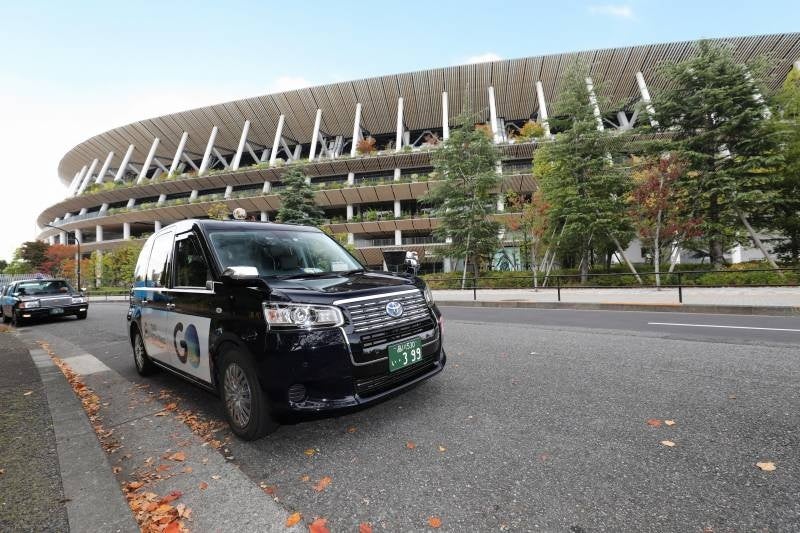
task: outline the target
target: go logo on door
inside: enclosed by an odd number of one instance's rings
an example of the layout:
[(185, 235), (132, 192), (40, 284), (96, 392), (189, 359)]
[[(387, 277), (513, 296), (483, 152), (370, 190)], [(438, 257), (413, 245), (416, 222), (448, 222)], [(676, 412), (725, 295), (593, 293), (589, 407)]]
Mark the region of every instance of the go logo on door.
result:
[(182, 323), (178, 322), (174, 330), (173, 342), (176, 354), (180, 362), (184, 364), (188, 362), (192, 367), (197, 368), (200, 363), (200, 345), (198, 333), (194, 325), (190, 324), (186, 326), (185, 331)]

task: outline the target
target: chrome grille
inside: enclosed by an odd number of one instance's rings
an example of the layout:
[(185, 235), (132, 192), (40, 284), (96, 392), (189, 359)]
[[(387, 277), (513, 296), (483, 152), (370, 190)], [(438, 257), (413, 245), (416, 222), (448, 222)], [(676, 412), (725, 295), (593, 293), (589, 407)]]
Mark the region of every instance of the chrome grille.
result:
[[(421, 292), (415, 290), (413, 293), (381, 295), (373, 299), (369, 299), (343, 304), (349, 313), (351, 322), (356, 333), (376, 330), (388, 327), (395, 327), (430, 317), (429, 308)], [(403, 307), (403, 315), (397, 318), (393, 318), (386, 313), (386, 304), (392, 301), (399, 301)]]
[(39, 297), (41, 307), (47, 307), (68, 306), (72, 304), (72, 297), (55, 296), (57, 297)]

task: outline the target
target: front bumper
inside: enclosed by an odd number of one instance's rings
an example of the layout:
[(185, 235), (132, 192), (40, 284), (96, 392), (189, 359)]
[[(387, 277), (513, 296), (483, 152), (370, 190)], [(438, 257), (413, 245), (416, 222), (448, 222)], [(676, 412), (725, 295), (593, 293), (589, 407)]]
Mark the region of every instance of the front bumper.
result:
[(54, 317), (68, 315), (77, 315), (88, 311), (89, 303), (65, 306), (53, 307), (42, 307), (19, 309), (16, 310), (17, 316), (24, 319), (37, 319), (49, 317)]

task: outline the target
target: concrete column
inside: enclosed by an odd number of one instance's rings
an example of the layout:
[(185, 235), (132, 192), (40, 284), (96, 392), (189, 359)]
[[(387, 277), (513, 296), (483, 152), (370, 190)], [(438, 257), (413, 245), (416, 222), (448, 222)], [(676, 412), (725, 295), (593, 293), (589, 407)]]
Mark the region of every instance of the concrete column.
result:
[(536, 90), (539, 112), (540, 121), (544, 130), (545, 137), (550, 137), (551, 135), (549, 124), (549, 120), (545, 97), (544, 95), (543, 86), (541, 81), (536, 81)]
[(403, 147), (403, 98), (399, 96), (398, 101), (397, 113), (396, 126), (396, 147), (395, 151), (400, 152)]
[(127, 167), (132, 155), (134, 149), (134, 145), (130, 144), (121, 162), (113, 181), (118, 183), (122, 181)]
[(123, 225), (123, 239), (126, 240), (130, 240), (130, 229), (131, 227), (129, 222), (124, 222)]
[(353, 233), (348, 233), (347, 236), (347, 242), (349, 245), (353, 245), (355, 244), (355, 240), (354, 235)]
[(604, 126), (602, 120), (602, 116), (599, 107), (596, 95), (594, 89), (593, 82), (591, 77), (586, 77), (585, 80), (586, 85), (589, 95), (589, 99), (592, 106), (597, 126), (598, 131), (604, 131)]
[(267, 181), (265, 181), (262, 189), (262, 193), (265, 194), (269, 194), (271, 190), (272, 186), (271, 187), (271, 182)]
[(267, 211), (261, 211), (260, 214), (260, 220), (263, 222), (268, 222), (269, 220)]
[(161, 221), (156, 221), (158, 220), (154, 221), (154, 232), (157, 232), (161, 230), (162, 229), (162, 225)]
[(189, 198), (190, 202), (197, 199), (198, 197), (198, 190), (195, 189), (190, 192), (190, 196)]
[(155, 137), (153, 142), (144, 162), (136, 182), (137, 184), (141, 184), (147, 176), (147, 172), (148, 172), (151, 165), (160, 141), (159, 137)]
[(274, 166), (276, 161), (282, 135), (282, 131), (285, 123), (285, 118), (282, 113), (279, 118), (277, 127), (271, 151), (269, 162), (269, 166)]
[(174, 156), (171, 165), (169, 169), (169, 174), (173, 174), (177, 169), (188, 138), (188, 132), (184, 131), (181, 136)]
[(394, 234), (395, 246), (402, 246), (402, 230), (398, 229), (394, 229)]
[(395, 200), (394, 203), (394, 216), (398, 219), (401, 215), (401, 203), (399, 200)]
[(489, 106), (490, 116), (490, 124), (494, 142), (497, 143), (502, 140), (498, 127), (498, 122), (494, 90), (493, 86), (489, 86), (488, 89)]
[(202, 175), (206, 172), (209, 165), (212, 152), (218, 129), (215, 125), (211, 131), (210, 135), (199, 170), (197, 175)]
[(448, 93), (443, 91), (442, 96), (442, 118), (443, 136), (443, 140), (449, 139), (449, 118), (448, 97)]
[(98, 163), (98, 159), (94, 159), (90, 165), (85, 176), (82, 181), (80, 186), (77, 191), (76, 195), (80, 195), (84, 192), (93, 176), (93, 173)]
[(102, 287), (103, 263), (103, 250), (98, 250), (96, 251), (95, 272), (94, 271), (95, 279), (95, 287)]
[(347, 204), (346, 207), (346, 221), (347, 219), (349, 221), (353, 219), (354, 215), (354, 208), (352, 204)]
[(59, 235), (59, 244), (64, 245), (68, 244), (67, 243), (67, 233), (65, 232), (60, 232)]
[(239, 169), (242, 155), (247, 141), (247, 136), (249, 132), (250, 123), (248, 119), (244, 123), (243, 128), (238, 147), (231, 164), (231, 170), (235, 171)]
[(48, 237), (48, 244), (51, 246), (55, 244), (55, 237), (52, 235)]
[(84, 208), (81, 208), (78, 214), (80, 216), (84, 215), (88, 212), (88, 208), (86, 207), (82, 207)]
[(800, 70), (800, 59), (796, 60), (793, 65), (795, 69)]
[(642, 98), (642, 102), (645, 104), (645, 108), (648, 114), (649, 120), (652, 127), (658, 127), (658, 122), (654, 119), (655, 110), (651, 102), (651, 97), (643, 76), (642, 72), (638, 71), (635, 75), (638, 87)]
[(107, 212), (109, 208), (109, 204), (107, 203), (103, 203), (100, 208), (99, 211), (99, 212), (101, 215), (106, 213)]
[(394, 171), (394, 181), (399, 181), (401, 178), (402, 172), (400, 168), (395, 168)]
[(497, 198), (497, 211), (500, 212), (504, 212), (505, 206), (505, 197), (503, 194), (499, 194)]
[(96, 238), (96, 242), (103, 242), (103, 226), (99, 225), (96, 225), (95, 230)]
[(355, 113), (352, 140), (351, 153), (351, 157), (355, 157), (357, 153), (357, 145), (361, 138), (360, 126), (361, 118), (361, 103), (357, 103)]
[(166, 200), (167, 196), (166, 194), (160, 194), (158, 199), (157, 202), (157, 206), (160, 206), (164, 204)]
[(353, 186), (355, 183), (355, 179), (354, 174), (353, 172), (349, 172), (347, 177), (347, 181), (348, 185)]
[(736, 264), (743, 262), (743, 248), (739, 243), (731, 251), (731, 263)]
[(110, 151), (107, 156), (95, 180), (95, 184), (102, 184), (105, 178), (105, 177), (114, 155), (114, 151)]
[(224, 194), (224, 199), (228, 199), (231, 197), (233, 190), (233, 186), (229, 185), (227, 185)]
[(321, 109), (317, 109), (315, 119), (314, 127), (313, 129), (311, 143), (309, 157), (309, 161), (314, 160), (316, 154), (317, 146), (319, 138), (319, 132), (321, 124), (321, 119), (322, 113)]
[[(80, 243), (83, 243), (83, 234), (81, 229), (75, 229), (74, 232), (76, 241)], [(76, 251), (76, 255), (77, 257), (77, 253)]]
[(134, 207), (136, 203), (136, 199), (134, 198), (130, 198), (127, 203), (126, 206), (129, 209)]
[[(74, 175), (73, 179), (69, 184), (66, 196), (71, 197), (78, 186), (83, 176), (81, 170)], [(86, 167), (82, 167), (84, 172)]]

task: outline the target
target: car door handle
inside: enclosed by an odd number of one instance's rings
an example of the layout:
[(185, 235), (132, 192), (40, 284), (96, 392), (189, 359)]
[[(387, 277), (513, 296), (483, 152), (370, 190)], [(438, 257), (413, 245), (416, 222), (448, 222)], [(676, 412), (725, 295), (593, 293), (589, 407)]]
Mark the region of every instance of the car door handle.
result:
[(167, 303), (166, 305), (166, 309), (169, 310), (174, 310), (176, 306), (174, 303)]

